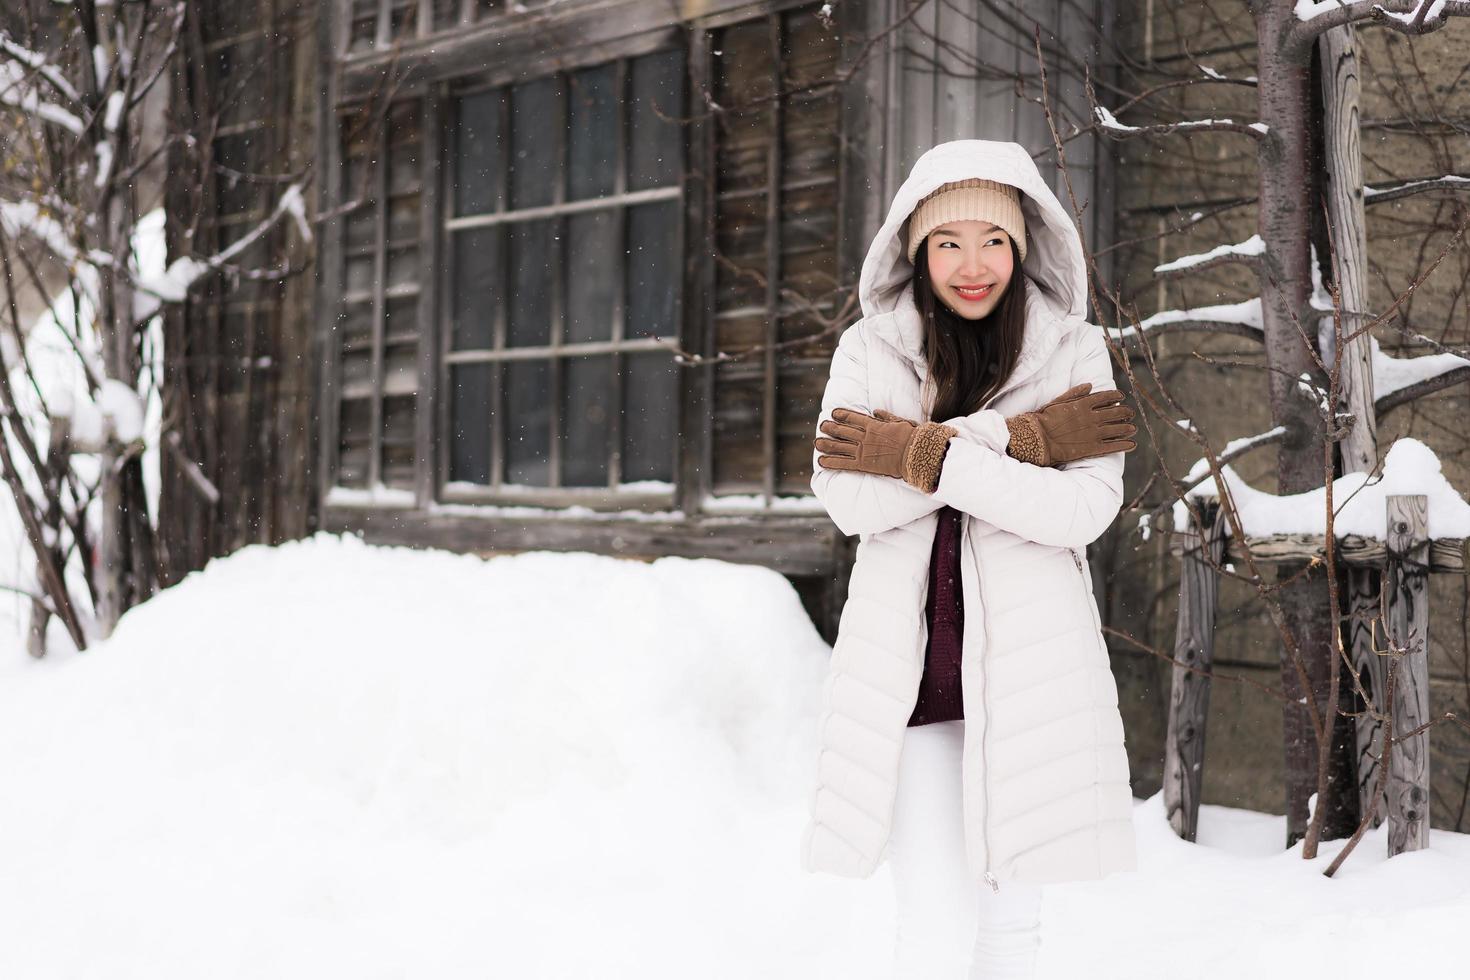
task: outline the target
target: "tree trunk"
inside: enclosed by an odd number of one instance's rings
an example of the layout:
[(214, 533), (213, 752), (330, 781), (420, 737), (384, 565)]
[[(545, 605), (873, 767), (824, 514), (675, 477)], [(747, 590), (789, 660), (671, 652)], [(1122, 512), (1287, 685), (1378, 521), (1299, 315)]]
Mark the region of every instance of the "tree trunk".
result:
[[(1305, 374), (1321, 385), (1325, 380), (1313, 363), (1308, 343), (1315, 343), (1315, 316), (1309, 303), (1311, 281), (1310, 248), (1314, 200), (1310, 61), (1285, 48), (1288, 30), (1296, 20), (1290, 5), (1262, 1), (1254, 6), (1259, 44), (1258, 95), (1262, 123), (1268, 128), (1260, 145), (1258, 228), (1266, 247), (1259, 276), (1272, 423), (1286, 427), (1286, 435), (1278, 450), (1278, 494), (1296, 494), (1323, 486), (1324, 452), (1314, 399), (1298, 390), (1298, 378)], [(1317, 743), (1304, 699), (1310, 695), (1332, 736), (1341, 730), (1326, 713), (1333, 666), (1330, 613), (1325, 575), (1316, 570), (1281, 588), (1277, 595), (1286, 629), (1296, 641), (1300, 664), (1285, 645), (1282, 651), (1283, 692), (1287, 695), (1283, 717), (1288, 847), (1306, 835), (1309, 797), (1317, 791)], [(1344, 836), (1343, 826), (1356, 811), (1356, 782), (1352, 807), (1343, 807), (1341, 775), (1329, 782), (1329, 798), (1319, 801), (1328, 820), (1324, 836)], [(1332, 737), (1333, 757), (1330, 772), (1337, 775), (1342, 761), (1350, 765), (1355, 743)], [(1303, 568), (1299, 564), (1278, 566), (1277, 582), (1288, 579)]]

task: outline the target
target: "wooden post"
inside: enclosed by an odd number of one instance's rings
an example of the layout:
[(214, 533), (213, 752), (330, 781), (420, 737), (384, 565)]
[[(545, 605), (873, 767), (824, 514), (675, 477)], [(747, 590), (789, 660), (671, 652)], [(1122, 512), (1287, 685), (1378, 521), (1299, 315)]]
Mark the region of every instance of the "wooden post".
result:
[(1206, 526), (1202, 529), (1191, 526), (1180, 564), (1180, 588), (1174, 659), (1168, 725), (1166, 734), (1163, 789), (1166, 811), (1171, 827), (1183, 839), (1194, 842), (1197, 833), (1207, 717), (1211, 678), (1187, 668), (1208, 670), (1212, 661), (1218, 582), (1216, 570), (1201, 557), (1207, 553), (1217, 565), (1223, 553), (1225, 524), (1217, 502), (1202, 502), (1201, 513)]
[(1401, 735), (1427, 722), (1429, 712), (1427, 654), (1428, 607), (1427, 582), (1429, 557), (1426, 495), (1395, 495), (1387, 498), (1387, 546), (1389, 558), (1383, 579), (1387, 633), (1394, 645), (1408, 649), (1396, 666), (1391, 719), (1393, 742), (1389, 756), (1387, 793), (1389, 830), (1388, 856), (1428, 846), (1430, 797), (1429, 730), (1406, 738)]
[(1338, 446), (1345, 473), (1373, 471), (1378, 461), (1374, 383), (1369, 334), (1362, 330), (1368, 306), (1368, 273), (1359, 116), (1359, 65), (1355, 54), (1355, 30), (1351, 25), (1328, 30), (1319, 39), (1322, 68), (1324, 159), (1327, 173), (1326, 202), (1336, 258), (1332, 273), (1341, 294), (1341, 329), (1344, 336), (1353, 337), (1342, 346), (1339, 407), (1354, 414), (1354, 423)]
[(1358, 785), (1359, 813), (1365, 815), (1373, 808), (1372, 826), (1379, 826), (1387, 815), (1386, 795), (1380, 790), (1378, 805), (1372, 808), (1372, 791), (1379, 783), (1379, 767), (1382, 757), (1383, 723), (1368, 712), (1368, 707), (1380, 713), (1387, 713), (1386, 686), (1388, 658), (1375, 652), (1375, 637), (1382, 634), (1374, 632), (1373, 620), (1379, 613), (1379, 595), (1385, 575), (1385, 571), (1351, 566), (1345, 570), (1349, 586), (1345, 602), (1351, 614), (1346, 624), (1348, 646), (1355, 670), (1369, 700), (1356, 720), (1356, 777)]
[[(1323, 156), (1327, 177), (1325, 197), (1335, 253), (1332, 275), (1340, 290), (1342, 336), (1358, 335), (1342, 345), (1339, 407), (1354, 415), (1354, 423), (1338, 446), (1344, 473), (1373, 472), (1378, 460), (1374, 388), (1369, 335), (1360, 331), (1368, 303), (1366, 243), (1359, 117), (1360, 86), (1354, 27), (1349, 25), (1326, 31), (1319, 39), (1323, 109)], [(1386, 661), (1372, 652), (1371, 618), (1378, 604), (1379, 574), (1375, 569), (1350, 567), (1345, 570), (1347, 608), (1355, 615), (1348, 621), (1346, 642), (1362, 685), (1382, 711)], [(1356, 759), (1360, 813), (1368, 813), (1378, 776), (1380, 722), (1363, 712), (1357, 720)], [(1381, 823), (1386, 808), (1380, 804), (1374, 815), (1374, 825)]]

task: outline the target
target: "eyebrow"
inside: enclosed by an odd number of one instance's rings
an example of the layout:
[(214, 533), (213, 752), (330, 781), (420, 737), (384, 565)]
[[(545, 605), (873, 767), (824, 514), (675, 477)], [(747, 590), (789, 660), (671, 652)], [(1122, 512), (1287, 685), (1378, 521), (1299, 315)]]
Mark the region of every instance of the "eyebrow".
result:
[[(943, 230), (937, 230), (932, 234), (955, 238), (959, 237), (955, 232)], [(998, 226), (990, 224), (984, 233), (988, 233), (993, 231), (1000, 230)]]

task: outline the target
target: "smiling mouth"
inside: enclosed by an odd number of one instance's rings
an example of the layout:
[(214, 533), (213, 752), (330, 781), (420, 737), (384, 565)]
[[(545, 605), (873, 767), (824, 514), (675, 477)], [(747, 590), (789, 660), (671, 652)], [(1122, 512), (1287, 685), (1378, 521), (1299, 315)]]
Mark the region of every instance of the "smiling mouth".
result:
[(989, 295), (994, 290), (994, 283), (986, 286), (967, 287), (957, 286), (953, 287), (955, 291), (961, 298), (972, 301), (983, 299)]

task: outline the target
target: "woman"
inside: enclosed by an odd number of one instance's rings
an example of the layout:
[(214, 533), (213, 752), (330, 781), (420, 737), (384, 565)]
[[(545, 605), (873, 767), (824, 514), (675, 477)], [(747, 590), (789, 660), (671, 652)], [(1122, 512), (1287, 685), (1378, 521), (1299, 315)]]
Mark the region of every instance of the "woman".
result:
[(1041, 885), (1096, 878), (1135, 867), (1132, 803), (1121, 719), (1084, 551), (1115, 519), (1122, 502), (1124, 453), (1135, 448), (1132, 410), (1121, 403), (1101, 329), (1085, 322), (1086, 274), (1078, 232), (1022, 147), (1011, 142), (957, 141), (934, 147), (917, 161), (868, 252), (858, 285), (864, 318), (844, 332), (836, 349), (815, 445), (812, 487), (840, 531), (861, 537), (822, 698), (815, 791), (801, 849), (805, 869), (866, 878), (889, 858), (899, 912), (894, 975), (936, 980), (964, 976), (1031, 977), (1039, 942)]

